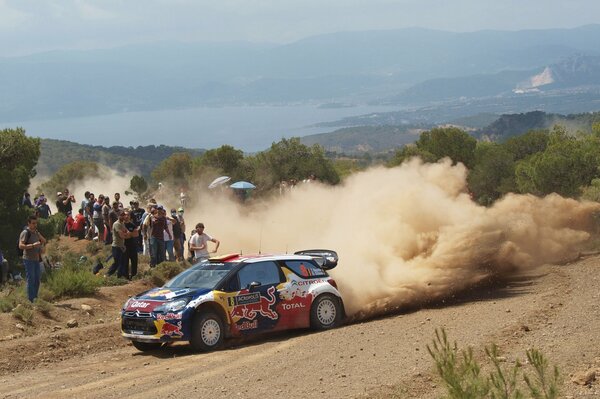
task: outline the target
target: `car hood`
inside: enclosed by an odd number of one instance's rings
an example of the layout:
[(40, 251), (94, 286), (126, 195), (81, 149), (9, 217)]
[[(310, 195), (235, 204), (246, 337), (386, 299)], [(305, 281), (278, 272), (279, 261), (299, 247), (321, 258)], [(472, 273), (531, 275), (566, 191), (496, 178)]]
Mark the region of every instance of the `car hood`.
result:
[(146, 300), (159, 301), (163, 302), (175, 299), (182, 297), (195, 297), (206, 294), (212, 290), (204, 288), (197, 289), (191, 288), (165, 288), (157, 287), (136, 296), (135, 299), (142, 300)]
[(158, 287), (134, 296), (127, 302), (125, 311), (131, 311), (150, 312), (163, 303), (173, 300), (185, 297), (189, 297), (196, 298), (212, 291), (204, 288), (199, 289), (181, 288), (174, 288), (174, 289)]

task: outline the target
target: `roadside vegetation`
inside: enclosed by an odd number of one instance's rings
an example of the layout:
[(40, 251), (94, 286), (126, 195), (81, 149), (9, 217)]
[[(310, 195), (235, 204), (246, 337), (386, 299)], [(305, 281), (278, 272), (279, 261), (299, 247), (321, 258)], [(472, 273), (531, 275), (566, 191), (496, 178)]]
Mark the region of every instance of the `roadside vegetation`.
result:
[(551, 367), (545, 356), (539, 351), (535, 349), (530, 349), (525, 352), (526, 360), (525, 365), (518, 359), (510, 363), (506, 358), (500, 355), (499, 349), (494, 343), (486, 347), (483, 365), (477, 361), (472, 348), (458, 349), (456, 342), (450, 343), (445, 330), (436, 330), (436, 335), (431, 345), (427, 345), (427, 350), (433, 359), (436, 371), (443, 383), (449, 398), (458, 399), (477, 399), (481, 398), (500, 399), (518, 399), (522, 398), (545, 399), (555, 399), (559, 396), (560, 372), (556, 366)]

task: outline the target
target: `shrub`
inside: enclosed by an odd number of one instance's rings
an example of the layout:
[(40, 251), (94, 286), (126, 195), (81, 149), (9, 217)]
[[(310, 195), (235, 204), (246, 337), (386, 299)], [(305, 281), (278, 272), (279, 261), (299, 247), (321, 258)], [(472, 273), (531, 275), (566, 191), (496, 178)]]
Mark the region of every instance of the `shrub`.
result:
[(176, 262), (163, 262), (150, 271), (151, 282), (157, 286), (161, 286), (165, 284), (169, 280), (174, 277), (178, 274), (185, 270), (183, 266)]
[(42, 218), (38, 219), (38, 229), (43, 236), (48, 240), (53, 238), (61, 233), (60, 229), (65, 219), (65, 215), (59, 213), (52, 215), (47, 219)]
[(501, 366), (498, 348), (495, 344), (485, 348), (486, 357), (491, 362), (492, 370), (488, 376), (482, 375), (480, 366), (474, 358), (472, 349), (458, 350), (456, 343), (450, 344), (445, 331), (436, 329), (436, 336), (431, 346), (427, 346), (428, 351), (434, 360), (437, 371), (447, 389), (449, 398), (470, 398), (475, 399), (482, 398), (515, 399), (525, 397), (521, 389), (523, 380), (531, 398), (540, 399), (554, 399), (558, 397), (559, 387), (559, 369), (554, 367), (552, 373), (548, 372), (549, 366), (548, 361), (539, 350), (532, 349), (525, 351), (529, 363), (534, 372), (533, 379), (524, 371), (521, 363), (517, 360), (512, 368), (508, 370)]
[(103, 247), (104, 246), (102, 243), (95, 241), (90, 241), (86, 246), (86, 250), (89, 254), (94, 255), (98, 253)]
[(61, 268), (53, 271), (46, 276), (45, 286), (57, 297), (70, 297), (87, 296), (96, 293), (102, 284), (102, 279), (96, 276), (91, 273), (91, 265), (89, 260), (81, 262), (76, 260), (77, 255), (70, 253), (66, 253), (63, 258), (63, 264)]
[(105, 277), (102, 281), (102, 285), (105, 286), (118, 286), (127, 284), (127, 280), (123, 278), (117, 278), (117, 277), (113, 275), (114, 276), (105, 276)]
[(54, 300), (55, 298), (55, 294), (49, 289), (44, 285), (41, 285), (38, 293), (38, 297), (46, 302), (50, 302)]
[(48, 302), (38, 297), (38, 298), (35, 299), (34, 304), (35, 310), (36, 310), (45, 316), (48, 317), (50, 316), (50, 312), (52, 308), (52, 305)]
[(27, 304), (28, 300), (25, 295), (23, 288), (15, 289), (11, 287), (2, 292), (0, 295), (0, 312), (5, 313), (10, 312), (20, 304)]
[(33, 318), (33, 311), (32, 307), (30, 303), (19, 303), (12, 311), (12, 313), (14, 317), (28, 324), (30, 324)]

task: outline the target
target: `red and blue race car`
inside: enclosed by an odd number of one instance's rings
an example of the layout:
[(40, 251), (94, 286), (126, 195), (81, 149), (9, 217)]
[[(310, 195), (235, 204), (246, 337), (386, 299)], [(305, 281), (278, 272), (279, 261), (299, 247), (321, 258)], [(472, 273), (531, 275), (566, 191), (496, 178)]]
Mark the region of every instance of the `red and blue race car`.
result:
[(220, 346), (226, 337), (236, 337), (265, 332), (301, 328), (328, 329), (338, 326), (344, 318), (344, 304), (335, 282), (325, 271), (337, 266), (339, 256), (332, 250), (306, 250), (290, 255), (264, 255), (244, 256), (237, 254), (214, 258), (198, 263), (176, 276), (162, 287), (153, 289), (129, 298), (122, 310), (122, 335), (131, 341), (136, 348), (143, 351), (156, 349), (165, 343), (188, 341), (194, 349), (204, 351), (214, 350)]

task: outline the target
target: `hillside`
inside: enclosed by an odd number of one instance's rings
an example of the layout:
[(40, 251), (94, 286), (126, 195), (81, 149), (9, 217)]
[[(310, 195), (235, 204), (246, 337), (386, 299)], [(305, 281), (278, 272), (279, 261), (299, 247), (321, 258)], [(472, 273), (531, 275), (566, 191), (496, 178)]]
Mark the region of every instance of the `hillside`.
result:
[(97, 162), (121, 172), (134, 173), (149, 176), (152, 170), (164, 159), (176, 152), (189, 152), (195, 155), (201, 155), (205, 150), (172, 147), (163, 145), (157, 146), (151, 145), (147, 146), (129, 147), (116, 146), (108, 147), (85, 145), (67, 141), (48, 139), (41, 139), (41, 154), (36, 168), (38, 175), (47, 176), (53, 174), (62, 166), (70, 162), (83, 160)]
[(600, 112), (592, 113), (566, 115), (546, 113), (539, 111), (534, 112), (502, 115), (495, 121), (488, 126), (479, 130), (474, 133), (475, 137), (490, 139), (496, 141), (503, 141), (514, 136), (523, 134), (530, 130), (546, 129), (550, 129), (555, 125), (562, 125), (573, 133), (578, 131), (587, 132), (591, 132), (593, 123), (600, 121)]
[(493, 74), (486, 74), (448, 78), (441, 78), (424, 81), (409, 88), (400, 94), (389, 99), (389, 103), (410, 104), (426, 104), (432, 102), (446, 101), (456, 98), (472, 98), (531, 93), (552, 90), (559, 93), (566, 90), (578, 88), (582, 91), (589, 91), (600, 86), (600, 56), (578, 55), (563, 59), (559, 62), (527, 70), (504, 71)]
[(325, 148), (326, 151), (349, 154), (369, 152), (382, 152), (397, 148), (417, 140), (420, 133), (426, 129), (425, 126), (387, 126), (358, 126), (339, 129), (329, 133), (318, 134), (301, 137), (302, 143), (308, 145), (318, 144)]

